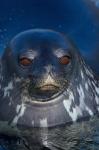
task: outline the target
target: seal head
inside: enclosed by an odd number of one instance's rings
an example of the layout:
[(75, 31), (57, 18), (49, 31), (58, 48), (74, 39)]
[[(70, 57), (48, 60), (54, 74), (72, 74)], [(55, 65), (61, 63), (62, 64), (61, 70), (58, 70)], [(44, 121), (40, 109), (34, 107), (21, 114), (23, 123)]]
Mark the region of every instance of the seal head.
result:
[[(31, 127), (50, 127), (75, 121), (82, 119), (86, 117), (92, 116), (98, 112), (99, 96), (99, 84), (94, 74), (91, 70), (85, 63), (79, 53), (77, 49), (69, 39), (63, 35), (57, 32), (51, 30), (36, 29), (23, 32), (14, 37), (5, 51), (1, 61), (1, 87), (0, 96), (1, 94), (0, 119), (1, 121), (5, 120), (10, 124), (15, 125)], [(3, 113), (5, 108), (8, 112)]]
[[(10, 71), (11, 69), (11, 74), (15, 74), (20, 77), (22, 77), (25, 79), (24, 82), (24, 88), (27, 92), (27, 94), (30, 98), (31, 101), (42, 101), (42, 102), (51, 100), (55, 97), (56, 97), (64, 91), (68, 85), (68, 83), (70, 79), (71, 74), (73, 70), (74, 61), (74, 57), (71, 53), (69, 49), (69, 45), (63, 37), (59, 33), (48, 30), (34, 30), (36, 31), (29, 30), (31, 31), (24, 32), (16, 36), (11, 42), (10, 47), (10, 51), (11, 49), (10, 56), (8, 57), (9, 67)], [(13, 63), (10, 62), (13, 61)]]

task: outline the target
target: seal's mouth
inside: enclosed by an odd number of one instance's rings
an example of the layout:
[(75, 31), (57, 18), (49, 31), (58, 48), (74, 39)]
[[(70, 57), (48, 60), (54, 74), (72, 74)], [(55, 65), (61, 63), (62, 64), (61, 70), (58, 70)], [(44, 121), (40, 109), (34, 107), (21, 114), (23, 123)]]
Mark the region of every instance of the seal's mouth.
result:
[(60, 89), (61, 88), (57, 85), (51, 84), (46, 84), (44, 85), (43, 85), (39, 87), (34, 88), (30, 86), (28, 90), (31, 97), (34, 98), (39, 101), (42, 100), (42, 101), (46, 101), (51, 98), (58, 93), (59, 93)]
[(44, 85), (38, 88), (39, 90), (44, 91), (50, 91), (55, 90), (59, 88), (57, 85), (49, 84), (45, 84), (47, 85)]

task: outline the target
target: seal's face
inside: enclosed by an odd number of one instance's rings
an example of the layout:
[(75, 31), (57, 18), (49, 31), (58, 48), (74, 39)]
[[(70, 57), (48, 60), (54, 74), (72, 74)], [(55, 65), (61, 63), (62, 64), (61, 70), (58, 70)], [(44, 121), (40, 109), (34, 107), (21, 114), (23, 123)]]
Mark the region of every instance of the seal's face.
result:
[[(21, 33), (13, 39), (10, 45), (9, 60), (9, 66), (13, 71), (13, 73), (17, 75), (21, 80), (22, 91), (20, 92), (25, 92), (30, 97), (31, 101), (41, 101), (43, 102), (51, 100), (55, 97), (62, 93), (66, 88), (68, 85), (73, 69), (73, 55), (71, 55), (70, 48), (65, 38), (60, 34), (59, 33), (47, 30), (34, 31), (34, 32), (30, 30), (31, 31)], [(11, 63), (11, 60), (13, 60), (13, 63)]]

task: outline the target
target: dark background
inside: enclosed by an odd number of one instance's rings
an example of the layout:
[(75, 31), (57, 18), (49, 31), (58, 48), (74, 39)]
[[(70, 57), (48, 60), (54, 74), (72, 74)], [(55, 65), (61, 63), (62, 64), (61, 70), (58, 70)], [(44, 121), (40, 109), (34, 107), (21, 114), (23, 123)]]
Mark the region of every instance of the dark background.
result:
[(99, 0), (26, 0), (3, 0), (1, 1), (0, 2), (0, 52), (2, 56), (2, 54), (6, 45), (12, 38), (14, 36), (18, 33), (25, 30), (35, 28), (48, 28), (68, 34), (74, 41), (75, 44), (77, 45), (85, 59), (88, 63), (99, 76), (99, 69), (98, 65), (99, 61)]

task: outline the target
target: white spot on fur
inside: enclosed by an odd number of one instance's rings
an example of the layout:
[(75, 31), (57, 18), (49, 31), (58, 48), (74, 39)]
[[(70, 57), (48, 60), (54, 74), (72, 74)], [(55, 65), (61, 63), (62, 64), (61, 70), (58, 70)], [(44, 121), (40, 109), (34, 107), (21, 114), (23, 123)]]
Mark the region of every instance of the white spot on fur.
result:
[(84, 77), (84, 75), (81, 69), (81, 74), (82, 80)]
[(10, 97), (10, 101), (8, 105), (11, 106), (12, 104), (12, 97)]
[[(96, 90), (97, 87), (95, 81), (92, 81), (92, 84)], [(97, 90), (96, 91), (97, 93)]]
[(98, 112), (99, 110), (99, 105), (97, 108)]
[(83, 116), (83, 114), (80, 108), (78, 107), (80, 106), (76, 106), (75, 108), (77, 112), (78, 116)]
[(4, 88), (4, 97), (9, 96), (10, 92), (9, 91), (13, 89), (13, 82), (12, 81), (8, 83), (8, 86)]
[(71, 93), (69, 95), (69, 99), (74, 101), (74, 96), (72, 92), (68, 92)]
[(95, 86), (96, 93), (99, 95), (99, 88)]
[(34, 127), (34, 120), (32, 120), (32, 124)]
[(12, 104), (11, 100), (8, 105), (11, 106)]
[(43, 141), (42, 141), (45, 146), (49, 146), (48, 145), (47, 139), (48, 141), (47, 133), (44, 138), (43, 136)]
[(90, 115), (91, 116), (93, 116), (93, 113), (91, 109), (89, 109), (86, 105), (86, 109)]
[[(12, 122), (12, 124), (16, 125), (18, 122), (19, 118), (23, 116), (26, 109), (25, 105), (23, 104), (22, 104), (20, 109), (20, 113), (19, 111), (18, 115), (16, 115)], [(19, 110), (19, 105), (18, 108)]]
[(70, 111), (70, 107), (71, 107), (72, 102), (69, 98), (69, 100), (64, 100), (63, 103), (65, 108), (74, 122), (75, 121), (77, 120), (77, 113), (75, 108), (73, 108), (73, 111)]
[(93, 80), (92, 83), (95, 89), (96, 94), (95, 95), (95, 99), (97, 104), (99, 104), (99, 86), (98, 88)]
[(80, 104), (83, 109), (85, 105), (84, 99), (85, 97), (83, 89), (81, 86), (81, 84), (79, 88), (77, 86), (77, 90), (79, 94), (80, 98)]
[(43, 145), (46, 145), (44, 146), (48, 147), (48, 128), (43, 128), (41, 131), (41, 137)]
[(44, 119), (40, 119), (40, 127), (47, 127), (48, 126), (47, 123), (47, 118), (42, 118)]
[(97, 104), (99, 104), (99, 98), (96, 94), (95, 96), (95, 99)]
[(87, 91), (88, 89), (88, 83), (85, 83), (85, 87)]
[(92, 87), (92, 83), (88, 78), (88, 84), (91, 88)]
[(93, 74), (92, 74), (91, 70), (89, 70), (86, 66), (85, 71), (86, 69), (86, 74), (91, 77), (94, 78)]
[(72, 111), (69, 109), (71, 109), (71, 105), (73, 101), (74, 103), (74, 96), (72, 92), (69, 92), (69, 99), (68, 100), (64, 100), (63, 103), (65, 108), (69, 114), (72, 119), (72, 121), (76, 121), (78, 117), (78, 116), (82, 116), (82, 112), (80, 108), (79, 107), (75, 105), (75, 107), (72, 107)]
[(21, 105), (17, 105), (16, 110), (17, 113), (20, 111)]
[(86, 105), (84, 100), (85, 98), (84, 92), (82, 87), (81, 84), (79, 88), (77, 88), (80, 98), (80, 103), (79, 108), (80, 106), (81, 110), (86, 110), (89, 114), (90, 115), (92, 116), (93, 114), (92, 110)]

